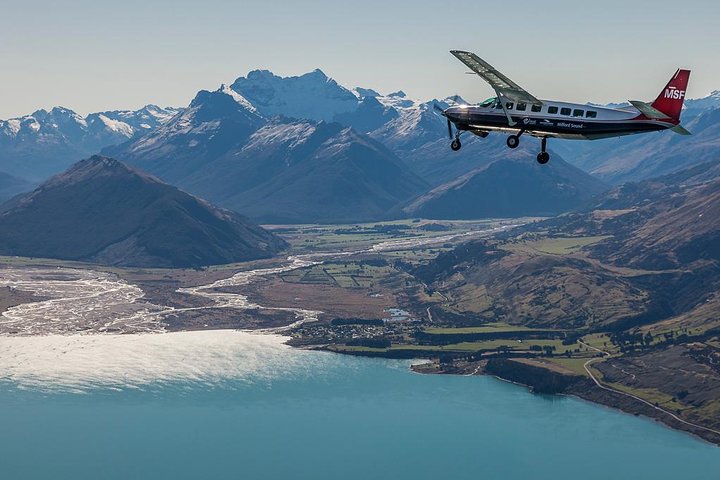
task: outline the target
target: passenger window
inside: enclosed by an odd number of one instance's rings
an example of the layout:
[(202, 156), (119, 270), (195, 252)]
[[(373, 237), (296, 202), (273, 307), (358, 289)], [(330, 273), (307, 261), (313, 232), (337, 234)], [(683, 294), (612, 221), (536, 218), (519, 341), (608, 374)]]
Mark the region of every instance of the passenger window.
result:
[(571, 109), (569, 108), (562, 108), (560, 111), (561, 115), (570, 115), (571, 113)]
[(596, 118), (597, 116), (597, 112), (595, 111), (587, 111), (586, 113), (586, 117), (589, 118)]
[(579, 109), (575, 109), (573, 112), (573, 117), (583, 117), (584, 115), (584, 110)]
[(516, 109), (516, 110), (521, 111), (525, 111), (526, 109), (526, 104), (524, 103), (518, 103)]
[(513, 109), (513, 103), (511, 102), (507, 102), (506, 104), (506, 108), (509, 110)]
[(541, 112), (542, 108), (540, 105), (534, 105), (534, 103), (531, 107), (531, 111), (536, 113)]
[(550, 106), (549, 108), (548, 106), (548, 113), (551, 114), (557, 114), (558, 112), (558, 107), (554, 106)]

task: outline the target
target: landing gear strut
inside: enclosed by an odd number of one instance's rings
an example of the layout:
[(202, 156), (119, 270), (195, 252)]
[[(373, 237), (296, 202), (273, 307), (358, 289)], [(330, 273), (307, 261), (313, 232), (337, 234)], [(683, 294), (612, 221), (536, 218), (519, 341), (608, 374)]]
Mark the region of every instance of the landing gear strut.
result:
[(509, 148), (513, 149), (518, 147), (519, 145), (520, 137), (524, 132), (524, 130), (520, 130), (520, 132), (516, 135), (511, 135), (507, 138), (506, 143)]
[(541, 151), (537, 156), (537, 161), (538, 163), (543, 165), (549, 162), (550, 156), (548, 152), (546, 151), (547, 141), (547, 137), (543, 137), (541, 140)]
[(452, 128), (452, 124), (449, 118), (447, 122), (448, 128), (448, 133), (450, 138), (452, 139), (451, 144), (451, 150), (455, 151), (459, 151), (461, 149), (462, 145), (460, 141), (460, 130), (456, 129), (455, 135), (453, 136)]

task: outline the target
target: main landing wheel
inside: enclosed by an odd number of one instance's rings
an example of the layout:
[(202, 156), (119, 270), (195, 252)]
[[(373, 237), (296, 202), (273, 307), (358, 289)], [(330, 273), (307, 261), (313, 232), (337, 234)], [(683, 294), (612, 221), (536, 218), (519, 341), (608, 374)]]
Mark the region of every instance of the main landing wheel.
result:
[(517, 135), (511, 135), (507, 138), (506, 142), (508, 147), (512, 149), (517, 148), (519, 144), (519, 136)]
[(457, 138), (455, 138), (451, 143), (451, 148), (453, 151), (457, 151), (461, 149), (462, 145), (459, 139)]
[(550, 157), (549, 153), (545, 152), (540, 152), (537, 156), (537, 162), (544, 165), (545, 164), (549, 162)]

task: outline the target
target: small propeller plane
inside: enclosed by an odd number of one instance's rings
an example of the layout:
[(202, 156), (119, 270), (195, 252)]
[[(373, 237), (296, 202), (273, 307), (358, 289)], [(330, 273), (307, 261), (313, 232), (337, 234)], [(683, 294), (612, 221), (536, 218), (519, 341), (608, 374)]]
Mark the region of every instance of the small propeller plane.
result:
[(541, 139), (541, 152), (536, 156), (539, 164), (546, 164), (550, 157), (547, 148), (547, 138), (578, 139), (592, 140), (669, 129), (681, 135), (691, 135), (688, 131), (680, 125), (680, 117), (690, 74), (689, 70), (678, 69), (653, 103), (631, 100), (628, 107), (612, 108), (539, 99), (532, 95), (473, 53), (453, 49), (451, 53), (490, 85), (497, 95), (477, 105), (457, 105), (440, 111), (447, 119), (452, 151), (457, 151), (461, 149), (460, 132), (468, 131), (484, 138), (492, 131), (508, 132), (507, 146), (512, 149), (518, 146), (522, 135), (526, 133)]

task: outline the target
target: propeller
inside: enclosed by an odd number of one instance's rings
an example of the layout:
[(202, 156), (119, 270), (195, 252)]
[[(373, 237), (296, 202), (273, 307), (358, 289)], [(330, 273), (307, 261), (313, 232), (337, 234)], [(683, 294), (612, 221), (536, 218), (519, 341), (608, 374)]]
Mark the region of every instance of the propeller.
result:
[[(446, 116), (445, 111), (441, 106), (436, 103), (433, 103), (433, 109), (437, 111), (440, 115), (445, 116)], [(452, 140), (453, 138), (452, 123), (448, 117), (447, 121), (448, 131), (449, 138)]]

